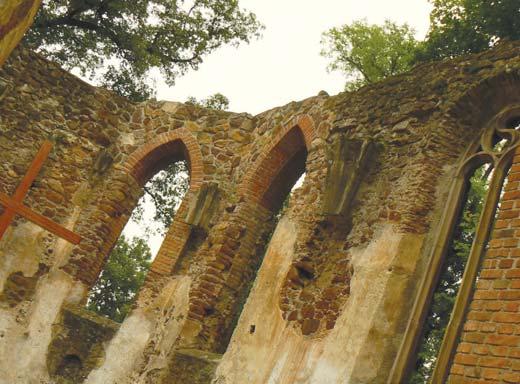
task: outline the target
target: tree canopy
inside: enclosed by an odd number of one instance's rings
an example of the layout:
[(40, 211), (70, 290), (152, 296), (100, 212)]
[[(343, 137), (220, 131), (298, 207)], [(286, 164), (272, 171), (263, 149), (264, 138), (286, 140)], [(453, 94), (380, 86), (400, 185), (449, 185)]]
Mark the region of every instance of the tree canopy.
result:
[(135, 238), (130, 242), (122, 235), (118, 240), (108, 260), (104, 269), (95, 285), (91, 291), (87, 305), (87, 308), (108, 317), (117, 322), (122, 322), (125, 317), (131, 308), (135, 295), (144, 281), (145, 277), (150, 265), (151, 254), (150, 249), (143, 239)]
[(363, 20), (337, 28), (333, 28), (324, 33), (322, 41), (323, 49), (321, 54), (332, 60), (328, 70), (341, 70), (346, 76), (348, 80), (346, 87), (349, 90), (354, 90), (364, 85), (376, 82), (393, 75), (409, 70), (414, 59), (414, 53), (418, 43), (415, 38), (413, 29), (406, 24), (401, 26), (387, 20), (383, 25), (371, 25)]
[[(145, 194), (133, 211), (131, 219), (144, 227), (148, 227), (150, 223), (146, 223), (143, 217), (144, 210), (153, 207), (154, 213), (152, 221), (159, 224), (159, 232), (164, 234), (170, 226), (173, 220), (175, 214), (183, 198), (189, 187), (189, 173), (187, 161), (178, 161), (171, 164), (154, 176), (144, 187)], [(146, 206), (148, 201), (150, 205)]]
[(196, 69), (206, 55), (224, 44), (237, 44), (248, 41), (257, 36), (262, 27), (253, 13), (241, 9), (237, 0), (44, 0), (33, 25), (25, 37), (26, 44), (67, 68), (78, 68), (84, 74), (92, 77), (111, 89), (135, 100), (145, 99), (153, 95), (153, 90), (147, 76), (152, 68), (159, 68), (169, 86), (174, 84), (175, 78), (190, 69)]
[(324, 33), (322, 42), (323, 48), (322, 55), (332, 60), (328, 69), (342, 71), (347, 77), (347, 90), (354, 90), (366, 84), (377, 82), (389, 76), (407, 71), (414, 65), (421, 62), (455, 57), (460, 55), (480, 52), (488, 49), (504, 39), (513, 40), (520, 39), (520, 3), (516, 0), (430, 0), (433, 6), (430, 16), (430, 28), (425, 40), (420, 42), (415, 39), (413, 30), (406, 24), (400, 26), (387, 20), (382, 26), (369, 24), (365, 21), (356, 21), (351, 24), (331, 29)]
[(454, 57), (462, 54), (475, 53), (488, 49), (503, 39), (514, 40), (520, 39), (520, 3), (516, 0), (430, 0), (434, 7), (430, 16), (430, 29), (426, 38), (417, 51), (416, 60), (420, 61), (435, 60)]

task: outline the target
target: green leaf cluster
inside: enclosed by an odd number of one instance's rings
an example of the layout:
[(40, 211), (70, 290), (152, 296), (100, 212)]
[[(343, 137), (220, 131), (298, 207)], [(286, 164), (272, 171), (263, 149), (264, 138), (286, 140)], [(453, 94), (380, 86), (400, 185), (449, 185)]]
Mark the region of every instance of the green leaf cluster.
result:
[(206, 98), (199, 100), (192, 96), (189, 97), (186, 102), (192, 104), (202, 107), (210, 109), (221, 110), (226, 111), (229, 107), (229, 99), (224, 95), (220, 93), (216, 93)]
[(153, 95), (153, 87), (149, 84), (148, 75), (151, 69), (158, 68), (169, 85), (173, 85), (176, 78), (190, 69), (197, 69), (205, 56), (225, 44), (238, 44), (258, 37), (262, 26), (253, 13), (241, 9), (237, 0), (44, 0), (33, 25), (26, 35), (25, 43), (68, 69), (75, 68), (95, 79), (101, 71), (99, 82), (132, 99), (139, 101)]
[(475, 53), (483, 51), (493, 46), (501, 40), (515, 40), (520, 39), (520, 2), (516, 0), (430, 0), (434, 7), (430, 16), (430, 29), (425, 41), (420, 46), (416, 54), (416, 61), (438, 60), (445, 58), (451, 58), (462, 54)]
[(493, 46), (502, 40), (520, 40), (520, 2), (516, 0), (430, 0), (433, 6), (430, 18), (430, 28), (425, 40), (420, 42), (415, 39), (413, 29), (406, 24), (400, 26), (387, 20), (383, 25), (371, 25), (363, 20), (337, 28), (333, 28), (323, 34), (321, 55), (331, 60), (328, 70), (339, 70), (347, 76), (346, 90), (355, 90), (367, 84), (374, 83), (393, 75), (408, 71), (417, 63), (454, 57), (465, 54), (481, 52)]
[(130, 310), (136, 294), (143, 283), (147, 272), (150, 266), (151, 255), (150, 250), (144, 239), (134, 238), (130, 241), (125, 238), (125, 236), (121, 236), (118, 240), (114, 248), (109, 257), (105, 267), (98, 280), (92, 289), (87, 304), (87, 308), (118, 322), (122, 322), (125, 317)]
[(414, 59), (414, 53), (418, 44), (414, 36), (414, 30), (406, 24), (401, 26), (387, 20), (383, 25), (371, 25), (364, 20), (337, 28), (333, 28), (323, 34), (322, 43), (323, 49), (321, 55), (332, 60), (328, 70), (340, 70), (347, 76), (348, 80), (346, 90), (354, 90), (366, 84), (377, 82), (387, 77), (409, 70)]
[(169, 165), (163, 170), (159, 172), (144, 186), (145, 198), (140, 201), (132, 214), (131, 220), (143, 226), (148, 226), (144, 221), (143, 213), (147, 207), (145, 203), (147, 197), (149, 197), (154, 208), (154, 216), (152, 221), (159, 224), (159, 232), (164, 234), (171, 225), (176, 211), (181, 203), (183, 198), (189, 187), (189, 173), (187, 161), (178, 161)]

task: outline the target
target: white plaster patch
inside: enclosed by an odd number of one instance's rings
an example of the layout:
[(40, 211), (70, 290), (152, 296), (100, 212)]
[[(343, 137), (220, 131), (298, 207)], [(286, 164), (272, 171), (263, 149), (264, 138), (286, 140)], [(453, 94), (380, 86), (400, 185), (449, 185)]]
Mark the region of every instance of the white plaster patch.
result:
[(19, 384), (45, 383), (48, 379), (46, 364), (46, 355), (52, 336), (52, 326), (56, 319), (62, 306), (74, 284), (70, 276), (60, 270), (49, 274), (39, 280), (34, 299), (28, 310), (28, 324), (25, 328), (25, 323), (18, 321), (17, 310), (0, 312), (0, 327), (5, 328), (9, 336), (0, 349), (0, 372), (8, 372), (9, 378), (3, 378), (4, 382), (0, 383)]
[(153, 323), (146, 317), (141, 309), (137, 309), (127, 317), (110, 343), (106, 351), (106, 359), (103, 365), (99, 369), (92, 371), (85, 381), (86, 384), (96, 384), (123, 383), (125, 378), (133, 369), (142, 353), (151, 333)]
[(40, 260), (43, 254), (41, 242), (44, 231), (39, 227), (27, 221), (13, 229), (9, 229), (4, 237), (0, 242), (0, 292), (2, 292), (6, 281), (11, 274), (17, 272), (22, 272), (24, 276), (29, 277), (34, 275), (38, 270)]
[[(165, 368), (167, 360), (167, 355), (170, 351), (180, 332), (184, 323), (189, 303), (189, 292), (191, 281), (189, 277), (183, 277), (172, 280), (167, 286), (162, 289), (161, 294), (153, 304), (146, 308), (137, 308), (127, 317), (114, 337), (110, 342), (106, 350), (106, 359), (101, 367), (92, 371), (86, 379), (85, 384), (109, 384), (138, 383), (145, 381), (147, 372), (159, 368)], [(156, 352), (153, 358), (146, 366), (142, 375), (135, 372), (142, 362), (143, 352), (151, 340), (154, 342)], [(162, 322), (163, 316), (168, 319)]]
[[(391, 328), (393, 318), (380, 318), (385, 315), (383, 309), (385, 296), (391, 294), (390, 279), (393, 275), (390, 267), (403, 264), (403, 260), (408, 261), (406, 253), (417, 255), (421, 240), (420, 236), (407, 241), (406, 235), (396, 232), (390, 224), (382, 229), (367, 248), (352, 250), (354, 269), (350, 297), (345, 304), (334, 329), (321, 339), (305, 337), (288, 325), (282, 318), (278, 302), (283, 282), (294, 255), (293, 249), (297, 230), (297, 225), (284, 216), (278, 224), (252, 290), (234, 333), (230, 344), (217, 369), (215, 383), (230, 384), (244, 383), (253, 384), (365, 384), (372, 383), (383, 358), (379, 343), (368, 354), (371, 330), (376, 327)], [(363, 378), (353, 376), (361, 367), (365, 369)], [(256, 325), (255, 334), (250, 334), (250, 327)]]

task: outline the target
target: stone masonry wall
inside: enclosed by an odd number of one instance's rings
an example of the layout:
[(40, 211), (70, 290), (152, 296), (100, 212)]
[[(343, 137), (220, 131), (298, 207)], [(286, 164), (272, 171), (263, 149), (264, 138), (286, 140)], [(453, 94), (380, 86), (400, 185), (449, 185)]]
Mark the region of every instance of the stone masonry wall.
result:
[[(296, 179), (305, 171), (307, 178), (291, 200), (290, 215), (296, 229), (292, 258), (280, 289), (276, 312), (296, 343), (304, 343), (312, 357), (306, 369), (310, 377), (323, 371), (318, 366), (334, 361), (338, 368), (334, 374), (358, 383), (382, 383), (388, 374), (406, 326), (415, 289), (424, 271), (451, 176), (470, 142), (479, 135), (482, 123), (510, 104), (519, 102), (520, 45), (508, 43), (480, 55), (416, 67), (414, 71), (353, 92), (330, 97), (325, 93), (253, 116), (205, 109), (179, 103), (152, 101), (136, 104), (85, 83), (33, 53), (18, 48), (0, 72), (9, 85), (0, 105), (0, 191), (12, 195), (43, 139), (50, 139), (55, 147), (23, 204), (82, 235), (82, 242), (74, 247), (18, 217), (0, 243), (0, 331), (10, 336), (0, 343), (0, 370), (11, 365), (11, 382), (34, 380), (49, 382), (45, 355), (53, 338), (51, 328), (65, 305), (82, 303), (142, 192), (142, 185), (156, 172), (174, 160), (187, 159), (190, 169), (190, 188), (163, 243), (134, 310), (105, 347), (104, 361), (82, 373), (86, 383), (131, 382), (160, 382), (168, 380), (180, 360), (175, 350), (196, 350), (212, 354), (225, 352), (274, 228), (274, 217)], [(11, 348), (33, 352), (15, 363), (7, 357)], [(349, 340), (349, 346), (334, 345), (332, 335)], [(341, 186), (339, 176), (351, 195), (343, 202)], [(338, 353), (337, 349), (348, 348), (350, 353)]]

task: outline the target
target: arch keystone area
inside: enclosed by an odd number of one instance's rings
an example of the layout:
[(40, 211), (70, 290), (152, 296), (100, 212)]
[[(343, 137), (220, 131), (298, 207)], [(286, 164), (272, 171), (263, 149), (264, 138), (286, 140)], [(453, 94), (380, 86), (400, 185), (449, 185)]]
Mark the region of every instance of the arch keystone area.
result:
[(165, 161), (171, 162), (172, 156), (177, 160), (182, 160), (181, 153), (184, 154), (189, 165), (190, 177), (190, 190), (195, 191), (199, 189), (202, 184), (204, 178), (202, 156), (199, 144), (194, 136), (186, 128), (179, 128), (173, 131), (161, 134), (134, 151), (128, 158), (122, 169), (134, 178), (139, 185), (144, 185), (151, 175), (155, 174), (164, 164)]

